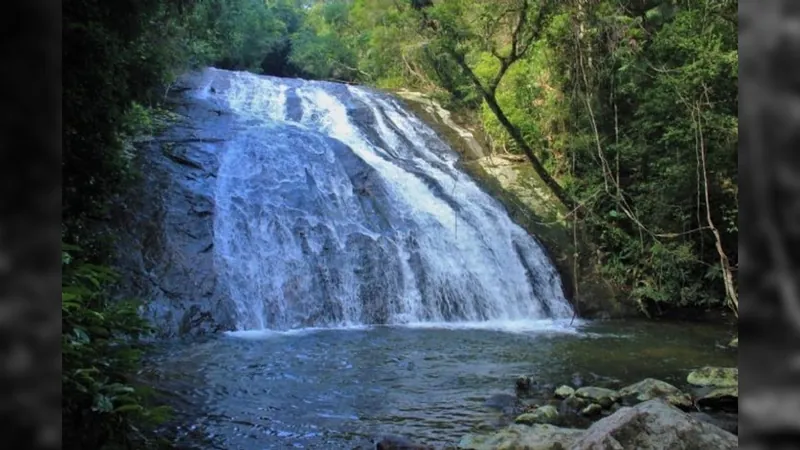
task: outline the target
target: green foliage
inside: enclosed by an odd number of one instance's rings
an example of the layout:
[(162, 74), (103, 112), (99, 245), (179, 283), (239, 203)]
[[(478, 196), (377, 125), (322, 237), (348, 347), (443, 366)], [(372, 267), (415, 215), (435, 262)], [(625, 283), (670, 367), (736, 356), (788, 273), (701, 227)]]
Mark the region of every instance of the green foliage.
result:
[[(699, 156), (701, 149), (707, 154), (710, 206), (715, 225), (722, 230), (723, 248), (735, 267), (738, 235), (732, 219), (738, 215), (737, 181), (737, 94), (735, 9), (724, 10), (724, 2), (703, 2), (680, 6), (667, 2), (649, 2), (645, 5), (622, 4), (620, 8), (603, 1), (586, 11), (584, 43), (579, 54), (575, 54), (574, 33), (563, 29), (561, 38), (555, 33), (550, 39), (562, 91), (568, 96), (571, 123), (567, 131), (575, 136), (562, 151), (576, 161), (572, 190), (579, 196), (611, 181), (606, 199), (589, 204), (587, 224), (600, 238), (598, 242), (611, 261), (605, 268), (608, 276), (644, 305), (682, 306), (689, 305), (722, 305), (725, 298), (718, 256), (706, 219), (706, 203)], [(618, 178), (626, 206), (639, 223), (625, 217), (606, 217), (610, 205), (616, 210), (620, 200), (612, 179)], [(604, 175), (598, 152), (599, 145), (612, 170)], [(591, 124), (587, 99), (597, 124), (597, 135)], [(569, 50), (569, 35), (574, 39)]]
[(81, 445), (86, 448), (129, 448), (133, 446), (151, 448), (158, 444), (144, 432), (167, 418), (168, 410), (164, 407), (150, 406), (147, 390), (132, 383), (128, 376), (138, 369), (141, 351), (136, 344), (138, 339), (150, 331), (146, 322), (139, 316), (136, 302), (110, 301), (107, 290), (115, 282), (116, 274), (106, 267), (92, 264), (75, 257), (81, 253), (78, 248), (65, 245), (62, 254), (62, 397), (63, 441), (68, 446)]
[[(738, 102), (737, 3), (731, 0), (682, 2), (660, 0), (555, 2), (547, 0), (449, 1), (343, 0), (139, 0), (71, 0), (63, 6), (63, 117), (63, 241), (83, 250), (65, 246), (63, 298), (64, 400), (65, 442), (84, 448), (149, 445), (141, 431), (163, 411), (149, 406), (144, 390), (128, 381), (139, 357), (138, 337), (149, 331), (131, 302), (110, 302), (107, 291), (115, 275), (106, 267), (113, 237), (97, 231), (113, 214), (114, 201), (134, 179), (138, 142), (158, 133), (172, 118), (161, 105), (177, 76), (189, 68), (208, 65), (275, 75), (338, 80), (425, 91), (453, 110), (468, 109), (477, 116), (496, 151), (521, 152), (464, 69), (458, 55), (484, 85), (489, 87), (503, 111), (545, 168), (580, 205), (581, 225), (602, 253), (602, 270), (607, 280), (631, 294), (646, 311), (653, 306), (722, 305), (724, 294), (719, 257), (707, 226), (706, 207), (721, 234), (723, 249), (736, 267), (738, 242)], [(528, 25), (516, 31), (525, 51), (512, 45), (515, 21), (523, 13)], [(700, 175), (699, 155), (706, 157), (708, 187)], [(503, 57), (517, 55), (505, 68)]]

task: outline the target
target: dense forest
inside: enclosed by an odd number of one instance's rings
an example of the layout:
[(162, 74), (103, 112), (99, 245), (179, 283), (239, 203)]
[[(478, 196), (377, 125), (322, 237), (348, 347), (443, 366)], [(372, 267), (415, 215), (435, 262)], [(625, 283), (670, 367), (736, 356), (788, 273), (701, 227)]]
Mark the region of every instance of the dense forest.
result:
[(133, 161), (138, 136), (156, 132), (170, 120), (163, 103), (176, 78), (187, 70), (206, 65), (273, 75), (358, 83), (385, 89), (409, 88), (429, 94), (450, 109), (472, 118), (484, 130), (493, 152), (523, 155), (566, 212), (561, 218), (590, 235), (602, 260), (602, 275), (641, 304), (727, 308), (738, 314), (737, 258), (738, 236), (738, 104), (737, 1), (730, 0), (679, 1), (675, 0), (503, 0), (490, 2), (467, 0), (177, 0), (71, 0), (64, 3), (63, 148), (63, 438), (68, 447), (104, 448), (152, 446), (147, 427), (164, 419), (166, 410), (151, 406), (145, 389), (128, 380), (141, 350), (134, 342), (148, 331), (133, 302), (110, 301), (109, 292), (116, 274), (109, 268), (114, 236), (102, 226), (113, 216), (115, 200), (137, 177)]

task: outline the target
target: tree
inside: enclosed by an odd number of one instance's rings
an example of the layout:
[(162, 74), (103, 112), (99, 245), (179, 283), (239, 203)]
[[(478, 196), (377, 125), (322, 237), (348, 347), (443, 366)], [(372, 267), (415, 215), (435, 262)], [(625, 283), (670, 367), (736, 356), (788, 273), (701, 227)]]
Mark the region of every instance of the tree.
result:
[[(503, 1), (482, 3), (478, 6), (472, 2), (444, 2), (419, 8), (422, 22), (429, 33), (430, 39), (435, 41), (467, 76), (500, 123), (528, 159), (537, 174), (558, 200), (570, 210), (574, 205), (574, 201), (548, 172), (516, 125), (511, 122), (497, 100), (497, 89), (509, 69), (526, 55), (533, 44), (540, 38), (544, 23), (554, 7), (554, 2), (546, 0), (534, 6), (534, 0), (505, 0)], [(475, 72), (468, 62), (470, 50), (488, 51), (498, 62), (496, 72), (486, 80), (482, 80)], [(475, 11), (467, 13), (468, 8)]]

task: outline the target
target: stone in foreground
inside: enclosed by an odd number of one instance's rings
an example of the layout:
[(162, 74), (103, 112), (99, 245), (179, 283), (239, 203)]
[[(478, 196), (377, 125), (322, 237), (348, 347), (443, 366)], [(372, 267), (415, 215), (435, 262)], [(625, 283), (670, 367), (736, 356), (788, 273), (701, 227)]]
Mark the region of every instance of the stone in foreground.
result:
[(690, 372), (687, 377), (687, 382), (696, 386), (731, 387), (738, 386), (738, 368), (728, 368), (707, 366), (700, 369)]
[(497, 433), (490, 435), (467, 435), (459, 442), (458, 449), (467, 450), (564, 450), (572, 447), (573, 443), (581, 436), (583, 430), (561, 428), (545, 424), (538, 424), (533, 426), (514, 424)]
[(653, 399), (633, 407), (626, 407), (592, 425), (570, 448), (574, 450), (669, 450), (676, 449), (699, 450), (722, 450), (738, 448), (738, 437), (720, 428), (695, 418), (670, 405), (661, 399)]
[(657, 398), (662, 398), (672, 405), (684, 410), (690, 410), (693, 406), (692, 398), (671, 384), (652, 378), (648, 378), (619, 390), (619, 394), (626, 403), (634, 404), (643, 402)]

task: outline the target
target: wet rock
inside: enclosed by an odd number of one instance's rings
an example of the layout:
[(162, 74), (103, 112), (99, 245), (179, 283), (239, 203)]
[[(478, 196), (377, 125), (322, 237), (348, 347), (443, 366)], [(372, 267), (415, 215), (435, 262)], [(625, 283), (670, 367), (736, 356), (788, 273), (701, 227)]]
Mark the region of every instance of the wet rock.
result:
[(592, 425), (570, 448), (576, 450), (634, 449), (665, 450), (678, 449), (707, 450), (729, 449), (738, 448), (738, 437), (720, 428), (695, 418), (670, 405), (661, 399), (654, 399), (639, 404), (633, 407), (626, 407)]
[(599, 404), (593, 403), (587, 406), (580, 411), (580, 414), (584, 416), (590, 417), (599, 415), (603, 411), (603, 407)]
[(594, 403), (600, 404), (604, 408), (609, 408), (613, 403), (617, 402), (620, 398), (619, 394), (613, 390), (605, 388), (593, 387), (583, 387), (576, 390), (575, 396), (588, 400)]
[(528, 425), (539, 424), (552, 424), (558, 421), (559, 417), (558, 409), (551, 405), (546, 405), (537, 408), (530, 412), (528, 412), (519, 416), (515, 419), (515, 423)]
[(521, 376), (517, 378), (516, 383), (516, 388), (519, 390), (528, 391), (531, 387), (531, 380), (529, 377), (525, 376)]
[(495, 450), (502, 449), (549, 450), (564, 450), (570, 448), (575, 441), (581, 436), (582, 430), (575, 429), (561, 428), (546, 424), (526, 425), (514, 424), (494, 434), (484, 435), (470, 434), (461, 439), (458, 445), (458, 449), (465, 450)]
[(738, 386), (734, 386), (732, 387), (726, 387), (716, 388), (699, 398), (696, 402), (699, 407), (732, 412), (738, 412)]
[(218, 323), (211, 311), (203, 310), (198, 305), (192, 305), (183, 317), (179, 330), (180, 334), (187, 334), (202, 335), (215, 333), (227, 330), (231, 328)]
[(674, 386), (668, 383), (652, 378), (648, 378), (636, 383), (628, 386), (617, 392), (626, 404), (634, 404), (639, 403), (657, 398), (662, 398), (672, 405), (685, 410), (691, 409), (693, 405), (692, 399), (689, 395), (682, 392)]
[(563, 400), (563, 404), (567, 407), (574, 410), (579, 410), (584, 408), (590, 403), (589, 400), (584, 399), (576, 396), (572, 395)]
[[(173, 90), (170, 94), (172, 100), (181, 100), (180, 113), (166, 131), (153, 139), (137, 144), (135, 166), (142, 178), (119, 197), (109, 224), (117, 237), (114, 265), (121, 275), (118, 296), (148, 299), (141, 313), (155, 326), (158, 337), (172, 337), (185, 334), (200, 335), (233, 328), (235, 312), (227, 290), (219, 286), (213, 251), (216, 178), (220, 163), (219, 153), (237, 132), (232, 115), (218, 116), (212, 113), (213, 101), (191, 99)], [(199, 84), (191, 81), (187, 87), (192, 90), (199, 89)]]
[(687, 382), (693, 385), (698, 386), (729, 387), (738, 386), (738, 368), (728, 368), (707, 366), (700, 369), (690, 372), (687, 377)]
[(384, 436), (377, 441), (375, 445), (375, 450), (434, 450), (434, 447), (414, 443), (404, 438), (395, 436)]
[(562, 385), (555, 390), (554, 395), (557, 398), (563, 399), (571, 396), (574, 395), (575, 391), (572, 387), (566, 385)]

